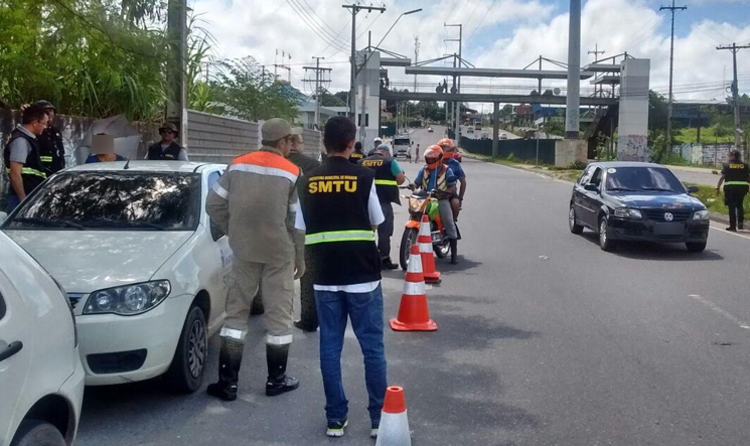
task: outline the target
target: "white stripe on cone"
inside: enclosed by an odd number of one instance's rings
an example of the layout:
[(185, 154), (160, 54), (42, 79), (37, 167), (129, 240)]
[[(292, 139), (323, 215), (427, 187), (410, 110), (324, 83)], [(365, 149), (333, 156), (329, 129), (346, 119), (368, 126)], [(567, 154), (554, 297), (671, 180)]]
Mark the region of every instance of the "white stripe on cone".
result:
[(408, 267), (407, 272), (412, 273), (423, 273), (423, 267), (421, 257), (421, 255), (410, 254), (409, 263)]
[(427, 236), (431, 237), (431, 231), (430, 224), (431, 223), (422, 221), (420, 225), (419, 236)]
[(411, 296), (421, 296), (426, 295), (426, 287), (424, 282), (413, 282), (405, 281), (404, 283), (403, 294)]
[(376, 446), (411, 446), (411, 436), (409, 426), (407, 411), (397, 414), (382, 412)]
[(420, 253), (428, 253), (432, 252), (432, 245), (427, 243), (419, 243), (420, 251)]

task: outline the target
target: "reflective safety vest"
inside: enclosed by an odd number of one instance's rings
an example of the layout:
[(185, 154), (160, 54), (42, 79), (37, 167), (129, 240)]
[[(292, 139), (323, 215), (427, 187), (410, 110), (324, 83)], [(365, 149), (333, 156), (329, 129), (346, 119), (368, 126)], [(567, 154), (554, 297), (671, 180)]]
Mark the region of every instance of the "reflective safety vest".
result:
[(375, 171), (375, 181), (376, 189), (380, 202), (400, 204), (398, 188), (398, 184), (396, 178), (392, 172), (392, 164), (393, 160), (385, 157), (379, 154), (375, 154), (362, 160), (359, 164)]
[[(448, 167), (442, 164), (437, 177), (436, 185), (435, 189), (442, 191), (447, 191), (447, 187), (446, 176), (448, 169)], [(422, 179), (422, 189), (428, 192), (429, 182), (433, 171), (425, 168), (423, 172)]]
[(328, 157), (323, 165), (307, 173), (303, 200), (301, 200), (306, 228), (306, 243), (316, 265), (325, 265), (314, 269), (313, 283), (317, 285), (347, 285), (373, 282), (380, 280), (381, 261), (375, 242), (375, 235), (371, 226), (369, 210), (369, 198), (376, 177), (372, 170), (349, 162), (345, 157)]
[(161, 142), (156, 143), (151, 145), (148, 149), (147, 160), (179, 160), (179, 156), (182, 148), (179, 144), (173, 142), (168, 146), (166, 150), (162, 151)]
[[(25, 194), (28, 195), (46, 179), (47, 175), (44, 170), (39, 153), (39, 144), (36, 138), (32, 138), (20, 130), (14, 129), (9, 140), (5, 146), (3, 155), (6, 167), (6, 173), (10, 174), (10, 156), (12, 143), (20, 138), (27, 140), (31, 147), (22, 169), (22, 177)], [(13, 197), (17, 195), (12, 186), (10, 186), (10, 193)]]
[(748, 176), (750, 175), (750, 171), (747, 164), (742, 162), (732, 162), (724, 165), (722, 172), (725, 177), (725, 186), (746, 186), (750, 185), (748, 182)]
[(57, 172), (65, 168), (65, 155), (64, 146), (61, 133), (56, 127), (49, 126), (37, 138), (39, 146), (39, 150), (40, 158), (44, 172), (49, 175)]

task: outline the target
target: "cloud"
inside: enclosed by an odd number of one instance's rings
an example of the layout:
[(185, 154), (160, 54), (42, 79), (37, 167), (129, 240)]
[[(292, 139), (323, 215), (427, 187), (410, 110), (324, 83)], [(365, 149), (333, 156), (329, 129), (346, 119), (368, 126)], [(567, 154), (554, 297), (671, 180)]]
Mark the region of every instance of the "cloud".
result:
[[(383, 47), (414, 58), (414, 36), (419, 36), (421, 47), (419, 60), (433, 59), (457, 50), (455, 44), (442, 41), (456, 36), (457, 30), (443, 28), (443, 22), (456, 19), (465, 22), (464, 39), (472, 35), (475, 28), (479, 29), (464, 49), (464, 57), (479, 67), (522, 68), (540, 55), (565, 62), (567, 58), (568, 14), (541, 0), (495, 0), (447, 0), (431, 2), (401, 0), (386, 2), (387, 10), (384, 14), (360, 12), (357, 16), (358, 49), (363, 47), (367, 37), (365, 30), (372, 31), (373, 43), (377, 43), (394, 22), (401, 12), (420, 7), (425, 9), (421, 12), (402, 17), (383, 43)], [(311, 56), (326, 56), (325, 63), (333, 69), (331, 91), (347, 90), (349, 81), (348, 47), (351, 36), (350, 15), (340, 2), (326, 0), (195, 0), (193, 7), (208, 23), (207, 27), (222, 45), (217, 50), (219, 57), (253, 56), (272, 71), (276, 49), (292, 55), (292, 82), (299, 87), (304, 76), (303, 64), (311, 64)], [(606, 57), (625, 51), (632, 55), (651, 59), (651, 86), (666, 92), (669, 68), (669, 27), (665, 14), (658, 11), (658, 7), (644, 0), (587, 0), (582, 11), (582, 61), (586, 63), (594, 58), (587, 53), (597, 44)], [(740, 27), (707, 19), (689, 25), (678, 16), (679, 37), (675, 42), (675, 94), (678, 99), (725, 97), (722, 81), (731, 77), (731, 53), (714, 49), (729, 37), (740, 43), (750, 42), (750, 24)], [(738, 57), (741, 90), (750, 91), (750, 49)], [(413, 76), (405, 75), (403, 69), (389, 68), (389, 76), (396, 82), (413, 82)], [(493, 85), (534, 85), (520, 80), (492, 80)], [(420, 79), (420, 85), (437, 84), (437, 79)], [(464, 80), (476, 84), (491, 82), (485, 79)], [(746, 3), (750, 0), (741, 0), (734, 3)], [(550, 82), (550, 86), (563, 84)]]

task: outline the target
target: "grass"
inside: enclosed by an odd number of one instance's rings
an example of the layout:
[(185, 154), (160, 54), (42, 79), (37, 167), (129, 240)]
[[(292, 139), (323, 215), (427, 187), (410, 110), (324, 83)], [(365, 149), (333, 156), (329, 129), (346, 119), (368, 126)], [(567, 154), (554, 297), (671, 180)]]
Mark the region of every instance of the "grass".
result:
[[(734, 142), (734, 136), (731, 134), (727, 136), (718, 138), (713, 135), (713, 127), (705, 127), (701, 129), (701, 142), (705, 144), (722, 143), (730, 143)], [(682, 128), (679, 133), (675, 135), (675, 140), (680, 143), (697, 143), (697, 128)]]
[[(723, 191), (720, 196), (716, 194), (716, 189), (712, 186), (693, 184), (688, 184), (698, 187), (699, 191), (693, 194), (692, 195), (701, 200), (709, 210), (709, 211), (725, 215), (728, 215), (728, 209), (724, 202), (724, 198)], [(750, 195), (747, 195), (744, 200), (745, 209), (750, 209)]]

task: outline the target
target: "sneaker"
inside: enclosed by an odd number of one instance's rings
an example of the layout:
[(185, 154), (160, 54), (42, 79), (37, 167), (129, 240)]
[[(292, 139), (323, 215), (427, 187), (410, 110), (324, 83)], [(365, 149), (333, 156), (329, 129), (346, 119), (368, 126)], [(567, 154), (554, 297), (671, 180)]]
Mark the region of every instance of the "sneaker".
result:
[(328, 424), (326, 434), (329, 437), (340, 437), (344, 436), (344, 430), (348, 425), (348, 420), (346, 419), (342, 421), (329, 421)]
[(299, 387), (299, 382), (296, 378), (289, 376), (285, 376), (278, 381), (267, 381), (266, 388), (266, 395), (270, 397), (281, 395), (281, 394), (295, 390)]
[(737, 229), (734, 227), (730, 227), (732, 226), (728, 227), (727, 226), (726, 230), (732, 232), (737, 232)]

